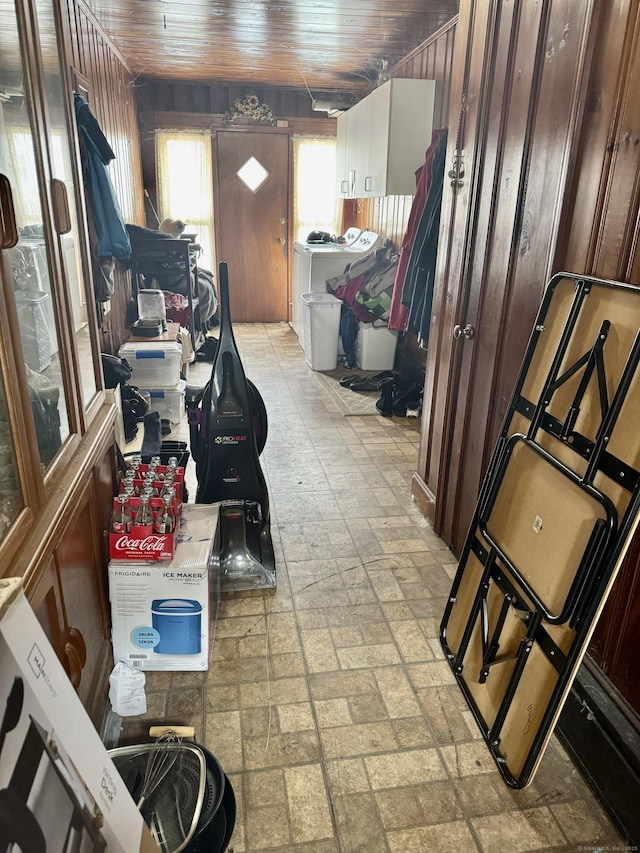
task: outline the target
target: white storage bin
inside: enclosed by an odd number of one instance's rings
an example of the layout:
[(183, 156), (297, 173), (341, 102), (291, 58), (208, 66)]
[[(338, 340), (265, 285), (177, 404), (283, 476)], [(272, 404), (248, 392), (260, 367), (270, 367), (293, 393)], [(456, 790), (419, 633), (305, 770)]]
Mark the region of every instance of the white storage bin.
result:
[(176, 387), (160, 388), (139, 389), (140, 393), (145, 394), (149, 394), (150, 411), (157, 411), (161, 419), (165, 419), (169, 420), (171, 424), (179, 424), (185, 409), (185, 399), (186, 381), (181, 379)]
[(304, 332), (304, 347), (306, 363), (315, 371), (329, 371), (337, 368), (339, 328), (342, 302), (331, 293), (302, 293)]
[(378, 326), (374, 324), (359, 323), (357, 342), (357, 361), (358, 367), (364, 370), (392, 370), (394, 366), (398, 334), (397, 330), (391, 330), (385, 325)]
[(129, 383), (144, 389), (176, 387), (180, 380), (181, 354), (181, 346), (178, 342), (154, 343), (146, 343), (126, 343), (121, 346), (118, 353), (119, 357), (127, 360), (133, 371)]

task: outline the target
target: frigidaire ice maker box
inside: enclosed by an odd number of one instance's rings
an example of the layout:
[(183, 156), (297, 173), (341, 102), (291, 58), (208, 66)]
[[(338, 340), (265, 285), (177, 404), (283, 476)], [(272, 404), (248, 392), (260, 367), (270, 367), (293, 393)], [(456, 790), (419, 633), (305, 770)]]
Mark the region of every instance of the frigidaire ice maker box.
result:
[(109, 565), (109, 595), (111, 607), (113, 652), (115, 661), (122, 661), (141, 670), (207, 670), (211, 635), (219, 594), (219, 578), (214, 569), (213, 550), (218, 520), (218, 505), (195, 505), (183, 504), (180, 530), (174, 558), (170, 562), (132, 561), (112, 561)]

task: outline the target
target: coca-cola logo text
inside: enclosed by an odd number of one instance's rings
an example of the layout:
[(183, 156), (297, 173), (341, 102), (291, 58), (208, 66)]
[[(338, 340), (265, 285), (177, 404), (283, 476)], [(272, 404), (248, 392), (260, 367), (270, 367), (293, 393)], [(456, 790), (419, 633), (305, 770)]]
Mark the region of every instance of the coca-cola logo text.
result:
[(116, 551), (134, 550), (145, 552), (162, 552), (167, 546), (167, 535), (150, 535), (143, 538), (135, 538), (128, 536), (123, 536), (115, 540), (113, 544)]

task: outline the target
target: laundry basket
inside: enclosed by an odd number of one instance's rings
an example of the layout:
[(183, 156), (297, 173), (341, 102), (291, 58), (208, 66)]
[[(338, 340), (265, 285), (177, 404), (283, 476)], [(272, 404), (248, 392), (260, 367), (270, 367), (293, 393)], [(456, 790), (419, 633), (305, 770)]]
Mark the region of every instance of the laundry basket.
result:
[(340, 318), (342, 301), (328, 293), (306, 293), (301, 295), (303, 306), (304, 340), (304, 349), (306, 362), (314, 371), (328, 371), (336, 369), (337, 365)]

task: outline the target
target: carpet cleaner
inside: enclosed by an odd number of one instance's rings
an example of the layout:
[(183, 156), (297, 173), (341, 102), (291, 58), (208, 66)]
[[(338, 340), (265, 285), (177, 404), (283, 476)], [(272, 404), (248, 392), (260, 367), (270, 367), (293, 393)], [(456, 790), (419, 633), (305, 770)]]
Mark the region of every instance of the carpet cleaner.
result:
[(276, 568), (270, 528), (269, 499), (265, 478), (259, 460), (267, 435), (267, 415), (262, 398), (256, 387), (246, 378), (233, 333), (230, 313), (228, 272), (227, 263), (219, 263), (219, 288), (220, 320), (218, 345), (209, 381), (204, 388), (187, 387), (186, 398), (190, 432), (191, 452), (195, 462), (197, 483), (196, 504), (220, 504), (219, 531), (219, 555), (222, 587), (228, 589), (272, 588), (276, 586)]

